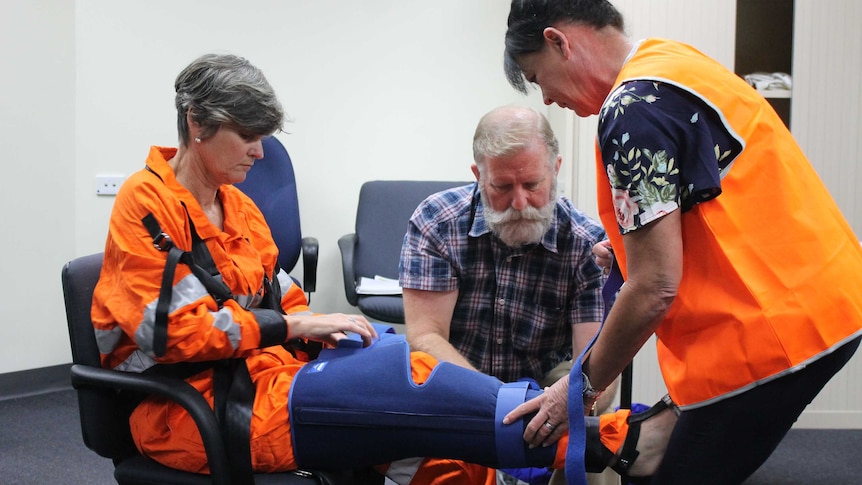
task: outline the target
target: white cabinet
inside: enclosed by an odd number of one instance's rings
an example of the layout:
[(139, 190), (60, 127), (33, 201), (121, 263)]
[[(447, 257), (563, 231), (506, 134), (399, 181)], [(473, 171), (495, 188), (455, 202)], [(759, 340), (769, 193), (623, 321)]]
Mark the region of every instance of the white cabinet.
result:
[[(734, 69), (736, 73), (743, 77), (755, 73), (771, 74), (776, 73), (789, 74), (791, 81), (793, 72), (794, 0), (737, 0)], [(790, 126), (790, 116), (792, 89), (773, 86), (782, 82), (776, 82), (772, 87), (759, 90), (770, 102), (786, 125)]]

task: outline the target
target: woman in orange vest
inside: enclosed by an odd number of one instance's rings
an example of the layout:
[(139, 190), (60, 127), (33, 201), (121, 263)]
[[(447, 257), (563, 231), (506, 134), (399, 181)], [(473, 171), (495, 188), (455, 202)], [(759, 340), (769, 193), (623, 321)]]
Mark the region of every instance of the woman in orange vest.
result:
[[(365, 353), (400, 345), (405, 374), (397, 393), (369, 392), (371, 379), (385, 382), (386, 371), (373, 372), (372, 366), (352, 367), (334, 359), (307, 365), (308, 355), (284, 343), (308, 339), (336, 346), (350, 332), (366, 345), (380, 340), (373, 326), (361, 315), (312, 314), (303, 292), (277, 264), (277, 249), (261, 212), (233, 183), (242, 181), (255, 160), (263, 157), (261, 139), (282, 128), (283, 112), (273, 90), (261, 72), (244, 59), (229, 55), (204, 55), (181, 71), (175, 83), (180, 148), (151, 147), (144, 168), (124, 181), (113, 207), (100, 280), (96, 286), (91, 314), (104, 367), (118, 370), (164, 374), (187, 379), (222, 416), (227, 435), (249, 437), (225, 442), (233, 464), (245, 471), (287, 471), (323, 459), (330, 467), (365, 466), (396, 460), (381, 467), (398, 484), (493, 484), (497, 480), (493, 469), (456, 460), (474, 457), (491, 465), (520, 466), (520, 460), (530, 460), (530, 466), (563, 466), (565, 447), (530, 447), (521, 439), (521, 428), (500, 438), (503, 425), (497, 415), (502, 382), (488, 376), (437, 361), (422, 352), (409, 353), (405, 341), (360, 350)], [(147, 398), (132, 413), (130, 422), (133, 439), (140, 452), (167, 466), (199, 473), (208, 472), (207, 458), (192, 419), (179, 405), (157, 398)], [(315, 440), (314, 415), (322, 399), (335, 396), (336, 404), (326, 403), (326, 414), (343, 404), (342, 414), (353, 420), (376, 403), (380, 415), (408, 416), (407, 422), (347, 426), (344, 432), (345, 452), (329, 453), (336, 440)], [(614, 461), (603, 448), (616, 451), (627, 434), (626, 412), (591, 419), (601, 427), (601, 441), (593, 441), (600, 462)], [(448, 405), (456, 415), (472, 406), (474, 413), (459, 422), (452, 413), (424, 419), (445, 429), (431, 447), (415, 427), (416, 405)], [(454, 388), (457, 393), (423, 400), (420, 392), (434, 388)], [(413, 459), (407, 450), (418, 450), (452, 459)], [(465, 421), (483, 431), (458, 439)], [(382, 434), (388, 449), (378, 451), (367, 443)], [(498, 450), (513, 448), (518, 459), (507, 464)], [(320, 385), (322, 377), (326, 392), (291, 391)], [(521, 402), (542, 392), (521, 390)], [(231, 416), (232, 410), (248, 403), (254, 408)], [(299, 397), (303, 405), (299, 414), (290, 405)], [(396, 430), (400, 440), (385, 441)], [(475, 436), (490, 437), (475, 446)], [(649, 460), (638, 459), (642, 468), (649, 466)], [(441, 375), (458, 375), (457, 380), (447, 380)], [(662, 444), (661, 432), (652, 441)], [(347, 368), (346, 375), (330, 371)]]
[[(582, 368), (591, 399), (618, 375), (652, 334), (656, 334), (659, 364), (670, 395), (682, 411), (653, 484), (741, 483), (765, 461), (804, 409), (856, 351), (862, 332), (862, 251), (858, 239), (789, 132), (765, 99), (736, 75), (688, 45), (659, 38), (633, 42), (625, 36), (622, 15), (606, 0), (514, 0), (509, 13), (505, 61), (506, 76), (515, 88), (526, 93), (528, 84), (540, 86), (546, 104), (555, 103), (582, 116), (598, 115), (597, 160), (599, 212), (625, 282)], [(596, 254), (607, 257), (607, 249), (599, 247)]]

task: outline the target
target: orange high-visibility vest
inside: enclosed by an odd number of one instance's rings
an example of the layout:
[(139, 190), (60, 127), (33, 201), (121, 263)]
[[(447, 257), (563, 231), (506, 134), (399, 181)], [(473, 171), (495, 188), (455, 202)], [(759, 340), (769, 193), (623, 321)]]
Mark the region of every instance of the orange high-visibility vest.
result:
[[(862, 332), (862, 249), (856, 236), (785, 125), (764, 98), (738, 76), (690, 46), (659, 38), (644, 41), (619, 73), (614, 88), (630, 80), (651, 80), (671, 84), (691, 93), (716, 110), (730, 132), (743, 141), (744, 150), (722, 175), (722, 192), (717, 198), (697, 205), (681, 216), (683, 247), (683, 273), (678, 294), (666, 318), (656, 330), (658, 356), (664, 380), (673, 399), (682, 406), (695, 407), (728, 397), (797, 369), (821, 357)], [(618, 226), (601, 150), (597, 151), (599, 212), (622, 270), (626, 276), (626, 256)]]

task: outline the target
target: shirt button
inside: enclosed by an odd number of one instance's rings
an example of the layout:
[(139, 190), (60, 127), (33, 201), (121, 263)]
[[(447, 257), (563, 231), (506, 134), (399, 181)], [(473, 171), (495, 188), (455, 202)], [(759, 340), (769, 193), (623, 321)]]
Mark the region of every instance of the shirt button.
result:
[(498, 305), (503, 305), (505, 304), (505, 300), (502, 298), (498, 298), (497, 301)]
[(496, 342), (497, 342), (498, 345), (502, 345), (503, 341), (503, 339), (502, 338), (498, 338)]

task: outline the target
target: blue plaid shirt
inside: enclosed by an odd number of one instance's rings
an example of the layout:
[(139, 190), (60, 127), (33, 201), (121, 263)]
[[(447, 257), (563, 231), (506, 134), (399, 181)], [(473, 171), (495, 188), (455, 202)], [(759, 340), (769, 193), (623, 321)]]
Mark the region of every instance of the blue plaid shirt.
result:
[(459, 291), (450, 329), (450, 342), (478, 370), (506, 381), (529, 377), (539, 380), (561, 361), (572, 358), (572, 324), (601, 321), (603, 308), (601, 293), (604, 278), (592, 255), (592, 246), (606, 237), (602, 226), (577, 210), (566, 197), (558, 197), (552, 224), (540, 243), (512, 249), (491, 233), (485, 222), (482, 205), (475, 183), (432, 195), (417, 208), (409, 222), (403, 245), (399, 267), (399, 283), (404, 288), (432, 291)]

